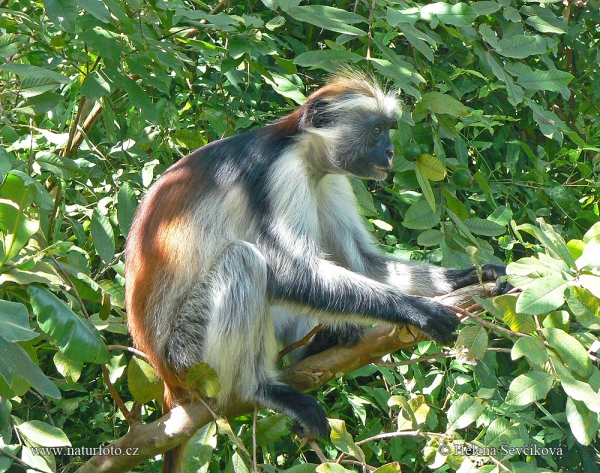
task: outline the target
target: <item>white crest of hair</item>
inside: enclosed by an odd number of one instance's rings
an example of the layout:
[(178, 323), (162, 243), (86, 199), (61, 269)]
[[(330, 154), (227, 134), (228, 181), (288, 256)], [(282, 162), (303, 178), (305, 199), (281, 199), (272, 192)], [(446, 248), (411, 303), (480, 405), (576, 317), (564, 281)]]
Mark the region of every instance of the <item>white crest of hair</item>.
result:
[(332, 104), (332, 111), (335, 111), (335, 107), (339, 107), (340, 112), (358, 108), (364, 108), (369, 111), (378, 113), (393, 118), (398, 117), (400, 110), (400, 103), (398, 98), (399, 92), (397, 89), (384, 89), (373, 75), (366, 72), (343, 68), (331, 79), (331, 83), (342, 82), (348, 81), (348, 86), (354, 85), (355, 89), (352, 93), (348, 94), (348, 99), (339, 101), (337, 104)]

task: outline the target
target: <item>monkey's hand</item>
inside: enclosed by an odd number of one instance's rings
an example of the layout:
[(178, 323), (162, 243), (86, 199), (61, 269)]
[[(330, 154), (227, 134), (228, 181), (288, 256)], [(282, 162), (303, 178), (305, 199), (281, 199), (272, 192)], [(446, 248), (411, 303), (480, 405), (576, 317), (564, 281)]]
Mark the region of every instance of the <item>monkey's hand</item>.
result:
[(492, 291), (491, 295), (494, 296), (507, 293), (513, 288), (508, 282), (504, 281), (506, 274), (506, 266), (489, 263), (478, 268), (476, 267), (465, 269), (447, 269), (445, 273), (446, 277), (449, 281), (454, 290), (477, 284), (481, 282), (495, 281), (496, 285)]
[(404, 307), (404, 315), (407, 322), (415, 325), (437, 342), (445, 345), (451, 343), (454, 339), (454, 332), (460, 323), (460, 319), (454, 311), (447, 307), (439, 303), (424, 297), (410, 296), (406, 296), (406, 301)]
[(481, 274), (483, 282), (488, 281), (495, 281), (496, 285), (490, 294), (493, 296), (504, 294), (510, 291), (513, 287), (511, 284), (504, 280), (502, 280), (505, 275), (506, 277), (506, 267), (502, 265), (492, 264), (494, 263), (489, 263), (482, 266), (481, 269), (482, 274)]

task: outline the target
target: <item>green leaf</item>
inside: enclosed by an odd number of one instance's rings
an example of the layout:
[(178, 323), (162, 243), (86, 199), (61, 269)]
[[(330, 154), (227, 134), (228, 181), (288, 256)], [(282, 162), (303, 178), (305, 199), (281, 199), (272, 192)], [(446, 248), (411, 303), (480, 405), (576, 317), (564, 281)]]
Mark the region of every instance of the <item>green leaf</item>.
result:
[(529, 336), (527, 337), (519, 338), (512, 347), (511, 354), (511, 358), (515, 360), (523, 356), (525, 356), (532, 364), (537, 365), (543, 364), (547, 362), (549, 358), (546, 348), (542, 342), (537, 338)]
[(339, 70), (342, 66), (346, 66), (350, 63), (357, 63), (364, 59), (362, 56), (350, 51), (325, 49), (305, 52), (295, 57), (294, 64), (302, 67), (319, 68), (333, 73)]
[(326, 462), (321, 464), (314, 470), (318, 473), (351, 473), (351, 470), (346, 469), (340, 464), (333, 462)]
[(345, 34), (362, 36), (366, 35), (366, 32), (350, 25), (367, 21), (360, 15), (337, 8), (328, 6), (318, 5), (304, 5), (291, 8), (286, 12), (293, 18), (299, 21), (309, 23), (324, 29)]
[(115, 239), (113, 229), (108, 217), (102, 214), (98, 208), (94, 209), (91, 224), (91, 233), (95, 249), (105, 263), (110, 263), (115, 255)]
[(426, 5), (420, 8), (421, 16), (423, 20), (431, 21), (435, 18), (448, 25), (460, 27), (470, 26), (477, 16), (474, 9), (463, 3), (450, 4), (443, 2), (438, 2), (432, 4)]
[(0, 337), (4, 338), (7, 342), (25, 341), (30, 340), (40, 335), (29, 327), (29, 317), (27, 309), (23, 304), (4, 300), (0, 300), (0, 326), (2, 329), (0, 332)]
[(385, 464), (373, 471), (373, 473), (400, 473), (401, 471), (401, 467), (399, 463), (397, 462), (393, 462), (391, 463)]
[(584, 403), (574, 400), (568, 396), (566, 406), (566, 414), (569, 425), (573, 434), (579, 443), (583, 445), (589, 445), (597, 436), (599, 427), (598, 416), (589, 410)]
[(448, 424), (446, 431), (449, 432), (464, 428), (468, 426), (476, 420), (485, 410), (485, 406), (477, 399), (472, 397), (468, 394), (464, 393), (457, 400), (453, 402), (449, 409), (447, 414)]
[(67, 357), (59, 351), (57, 351), (53, 358), (54, 363), (57, 370), (61, 375), (71, 383), (76, 383), (79, 379), (84, 366), (84, 362), (73, 360)]
[(499, 224), (487, 219), (483, 219), (475, 217), (464, 220), (464, 223), (469, 230), (470, 231), (475, 234), (480, 235), (493, 237), (494, 236), (499, 236), (505, 233), (506, 231), (505, 227)]
[(128, 182), (124, 182), (119, 190), (117, 208), (117, 218), (119, 225), (122, 236), (127, 237), (134, 217), (137, 206), (137, 199), (133, 189)]
[(470, 4), (470, 5), (478, 16), (485, 15), (493, 14), (501, 9), (501, 5), (495, 1), (477, 1)]
[(210, 461), (214, 450), (217, 446), (217, 424), (213, 421), (200, 428), (193, 436), (188, 443), (186, 448), (184, 464), (184, 473), (197, 473), (205, 470), (198, 467), (204, 466), (208, 467)]
[(515, 297), (511, 295), (503, 295), (495, 298), (493, 301), (493, 305), (500, 310), (503, 311), (503, 321), (508, 325), (511, 330), (522, 333), (532, 333), (536, 328), (533, 319), (530, 315), (519, 314), (516, 310), (516, 304), (517, 302)]
[(484, 357), (488, 347), (488, 335), (484, 327), (480, 325), (469, 325), (460, 331), (457, 338), (456, 345), (458, 347), (466, 348), (469, 352), (465, 355), (461, 353), (461, 358), (465, 356), (469, 360), (473, 360), (480, 359)]
[(520, 104), (524, 98), (524, 93), (522, 88), (514, 83), (512, 78), (500, 65), (492, 56), (489, 52), (485, 51), (486, 52), (481, 52), (482, 57), (488, 64), (492, 70), (493, 74), (502, 82), (505, 84), (509, 103), (514, 106)]
[(12, 72), (19, 76), (22, 79), (44, 79), (53, 84), (68, 84), (72, 82), (72, 80), (60, 73), (41, 67), (25, 64), (10, 63), (2, 65), (2, 68), (6, 71)]
[(366, 461), (363, 451), (355, 443), (351, 435), (346, 431), (345, 421), (338, 419), (329, 419), (329, 422), (331, 429), (330, 437), (332, 442), (335, 447), (346, 454), (355, 458), (363, 463)]
[(297, 86), (284, 76), (272, 73), (271, 74), (271, 78), (265, 75), (262, 76), (264, 81), (273, 87), (274, 90), (281, 96), (291, 99), (298, 104), (302, 104), (307, 100), (303, 93), (299, 90)]
[(600, 328), (600, 300), (591, 293), (591, 292), (584, 288), (576, 286), (571, 286), (567, 296), (567, 303), (570, 309), (577, 318), (580, 323), (587, 328), (592, 328), (596, 329)]
[(455, 117), (462, 117), (468, 115), (469, 109), (459, 101), (449, 95), (436, 91), (423, 94), (422, 100), (417, 106), (431, 111), (437, 114), (446, 114)]
[[(532, 110), (534, 119), (538, 125), (542, 133), (549, 138), (554, 139), (560, 143), (562, 143), (563, 137), (563, 133), (570, 133), (569, 128), (555, 113), (541, 108), (540, 106), (531, 101), (528, 101), (528, 107)], [(548, 192), (557, 195), (565, 194), (563, 193), (565, 192), (558, 189), (552, 189)]]
[(11, 33), (5, 34), (0, 37), (0, 57), (7, 58), (14, 55), (18, 53), (18, 40), (17, 35)]
[(105, 363), (108, 359), (108, 352), (99, 333), (93, 325), (86, 319), (79, 317), (71, 310), (69, 306), (43, 287), (36, 285), (30, 285), (27, 290), (30, 298), (33, 311), (37, 317), (40, 328), (55, 340), (65, 355), (74, 360), (85, 362)]
[(36, 157), (36, 162), (39, 163), (42, 168), (49, 171), (63, 179), (68, 180), (81, 173), (81, 170), (74, 160), (46, 152), (40, 152)]
[(428, 154), (421, 154), (416, 163), (417, 169), (419, 169), (423, 176), (428, 179), (434, 181), (440, 181), (444, 179), (446, 175), (446, 168), (438, 158), (432, 155)]
[(525, 88), (529, 90), (545, 90), (559, 92), (563, 91), (573, 79), (573, 75), (567, 72), (561, 71), (555, 69), (545, 71), (532, 69), (524, 64), (518, 62), (516, 63), (507, 63), (505, 67), (507, 71), (517, 77), (517, 82)]
[(275, 414), (258, 420), (257, 422), (256, 445), (265, 447), (273, 444), (285, 435), (288, 429), (288, 422), (287, 417), (283, 414)]
[(150, 364), (136, 357), (132, 357), (128, 365), (127, 372), (127, 376), (129, 389), (135, 400), (144, 405), (154, 399), (162, 399), (164, 391), (164, 383)]
[(507, 39), (503, 39), (497, 42), (493, 47), (498, 53), (505, 57), (522, 59), (535, 54), (543, 54), (546, 50), (546, 42), (540, 35), (514, 35)]
[(191, 367), (186, 374), (186, 385), (187, 385), (196, 389), (205, 397), (214, 398), (220, 390), (220, 386), (216, 372), (207, 363), (203, 362)]
[(432, 211), (435, 212), (436, 210), (436, 205), (434, 193), (429, 180), (424, 178), (419, 168), (420, 167), (415, 167), (415, 173), (416, 177), (425, 199), (429, 205)]
[(17, 376), (23, 379), (43, 396), (48, 396), (57, 399), (61, 397), (60, 391), (32, 360), (25, 350), (17, 344), (8, 342), (2, 337), (0, 337), (0, 374), (10, 386), (15, 381), (14, 376)]
[(42, 447), (52, 447), (71, 446), (71, 443), (66, 435), (61, 429), (38, 420), (31, 420), (15, 426), (21, 436), (22, 436), (31, 442)]
[(377, 210), (374, 204), (373, 197), (370, 192), (366, 188), (364, 182), (356, 178), (350, 177), (349, 180), (357, 200), (358, 207), (361, 214), (366, 217), (371, 216), (377, 216), (378, 214)]
[(555, 362), (554, 365), (562, 386), (566, 394), (573, 398), (575, 400), (583, 402), (589, 410), (596, 413), (600, 413), (600, 394), (587, 383), (576, 379), (572, 376), (567, 368), (562, 365), (558, 359), (554, 358)]
[(134, 81), (127, 76), (123, 76), (122, 84), (131, 102), (135, 107), (139, 108), (147, 119), (152, 122), (156, 122), (158, 120), (158, 116), (155, 105), (153, 103), (150, 95), (145, 91)]
[[(116, 63), (120, 60), (123, 47), (122, 40), (119, 35), (111, 31), (109, 31), (99, 26), (95, 26), (94, 28), (88, 29), (80, 33), (79, 35), (89, 48), (101, 55), (104, 61), (110, 64)], [(127, 59), (131, 59), (129, 56)]]
[(93, 71), (85, 77), (82, 85), (81, 92), (86, 97), (94, 99), (100, 99), (101, 97), (108, 96), (112, 93), (111, 86), (99, 72)]
[(487, 429), (484, 440), (484, 445), (492, 447), (499, 447), (504, 442), (510, 443), (510, 441), (520, 437), (517, 428), (511, 426), (507, 419), (500, 417), (493, 420)]
[(421, 96), (420, 91), (411, 84), (418, 84), (425, 81), (422, 76), (408, 66), (387, 60), (375, 58), (371, 58), (371, 62), (375, 69), (376, 70), (385, 77), (392, 79), (397, 85), (401, 87), (404, 92), (420, 100)]
[(511, 382), (505, 401), (507, 405), (516, 406), (526, 406), (534, 402), (544, 398), (552, 387), (554, 379), (554, 375), (540, 371), (531, 371), (531, 372), (520, 375)]
[(78, 11), (76, 0), (43, 0), (47, 15), (54, 24), (61, 30), (71, 33), (75, 33), (75, 24)]
[(386, 11), (386, 21), (390, 26), (395, 27), (402, 23), (413, 25), (421, 18), (421, 15), (418, 8), (412, 8), (398, 9), (387, 6)]
[(432, 228), (439, 223), (440, 219), (441, 211), (439, 207), (434, 212), (426, 199), (421, 199), (410, 206), (405, 215), (405, 219), (402, 223), (406, 228), (424, 230)]
[(565, 301), (565, 291), (569, 286), (569, 282), (562, 278), (561, 273), (556, 273), (535, 280), (524, 289), (517, 299), (516, 307), (516, 311), (523, 314), (537, 315), (538, 314), (545, 314), (557, 309), (563, 305)]
[(31, 184), (26, 185), (21, 177), (11, 173), (7, 175), (5, 180), (0, 189), (0, 210), (0, 229), (5, 229), (4, 244), (5, 255), (1, 262), (5, 262), (15, 257), (24, 246), (28, 243), (31, 236), (37, 232), (39, 228), (39, 221), (30, 219), (26, 216), (24, 212), (32, 203), (37, 193), (35, 185)]
[(445, 237), (444, 233), (438, 230), (434, 229), (430, 229), (420, 233), (417, 239), (417, 245), (428, 247), (440, 245), (444, 241)]
[(250, 471), (241, 455), (236, 451), (231, 457), (231, 468), (234, 473), (250, 473)]
[(563, 20), (558, 18), (550, 9), (539, 6), (523, 6), (520, 10), (522, 14), (529, 15), (525, 22), (541, 33), (553, 33), (562, 34), (567, 32), (567, 25)]
[(207, 144), (207, 140), (205, 135), (201, 133), (196, 129), (189, 129), (180, 129), (173, 133), (171, 135), (172, 140), (178, 145), (188, 149), (189, 150), (193, 150), (201, 147)]
[(590, 376), (592, 372), (592, 364), (587, 351), (581, 343), (575, 338), (562, 330), (555, 328), (544, 328), (542, 331), (547, 341), (550, 345), (559, 355), (562, 360), (568, 368), (580, 376), (586, 378)]
[(109, 23), (111, 18), (110, 12), (103, 2), (100, 0), (76, 0), (77, 4), (97, 19), (105, 23)]

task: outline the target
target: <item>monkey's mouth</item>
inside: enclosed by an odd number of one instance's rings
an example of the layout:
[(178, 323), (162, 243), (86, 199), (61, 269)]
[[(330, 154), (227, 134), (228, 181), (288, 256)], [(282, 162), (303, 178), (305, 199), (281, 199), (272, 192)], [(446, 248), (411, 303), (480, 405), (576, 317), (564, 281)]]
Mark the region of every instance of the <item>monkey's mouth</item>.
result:
[(390, 165), (388, 166), (374, 166), (373, 168), (375, 179), (381, 180), (386, 178), (388, 174), (392, 171), (392, 166)]

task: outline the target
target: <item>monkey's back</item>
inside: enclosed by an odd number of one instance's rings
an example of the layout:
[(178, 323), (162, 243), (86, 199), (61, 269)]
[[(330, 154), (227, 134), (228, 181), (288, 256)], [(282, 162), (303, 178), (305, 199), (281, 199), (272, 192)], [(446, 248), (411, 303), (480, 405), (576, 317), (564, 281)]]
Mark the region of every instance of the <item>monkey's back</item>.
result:
[(267, 175), (275, 157), (292, 142), (292, 137), (273, 138), (268, 127), (211, 143), (187, 156), (169, 168), (151, 187), (139, 206), (126, 243), (126, 305), (129, 328), (136, 347), (145, 352), (166, 382), (169, 369), (164, 367), (165, 349), (178, 309), (194, 286), (209, 269), (216, 256), (232, 241), (243, 240), (254, 243), (261, 231), (260, 226), (269, 210)]

